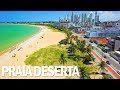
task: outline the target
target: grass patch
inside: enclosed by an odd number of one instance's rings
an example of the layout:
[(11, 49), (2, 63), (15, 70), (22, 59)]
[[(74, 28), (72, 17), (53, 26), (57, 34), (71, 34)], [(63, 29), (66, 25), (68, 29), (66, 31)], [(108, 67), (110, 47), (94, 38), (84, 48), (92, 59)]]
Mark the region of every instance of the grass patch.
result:
[(64, 64), (67, 65), (76, 65), (76, 62), (72, 60), (67, 58), (67, 51), (65, 46), (56, 45), (53, 45), (49, 46), (45, 48), (43, 48), (37, 51), (31, 55), (25, 60), (25, 64), (28, 65), (36, 66), (45, 65), (49, 65), (47, 66), (51, 65), (55, 66), (56, 65), (60, 65), (59, 61), (61, 53), (62, 54), (64, 54), (66, 58), (65, 58), (67, 61), (68, 62)]

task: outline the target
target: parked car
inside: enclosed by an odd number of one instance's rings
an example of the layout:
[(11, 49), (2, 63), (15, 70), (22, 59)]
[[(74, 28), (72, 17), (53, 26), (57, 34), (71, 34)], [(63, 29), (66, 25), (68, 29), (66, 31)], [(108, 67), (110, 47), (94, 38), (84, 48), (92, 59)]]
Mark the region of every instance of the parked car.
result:
[(120, 62), (120, 54), (115, 51), (116, 52), (112, 52), (111, 51), (110, 56), (116, 60), (116, 61)]
[(110, 65), (110, 62), (108, 61), (105, 62)]
[(93, 41), (91, 39), (89, 42), (93, 43)]
[(117, 72), (120, 76), (120, 70), (117, 70)]
[(106, 54), (105, 56), (104, 54), (104, 58), (107, 58)]

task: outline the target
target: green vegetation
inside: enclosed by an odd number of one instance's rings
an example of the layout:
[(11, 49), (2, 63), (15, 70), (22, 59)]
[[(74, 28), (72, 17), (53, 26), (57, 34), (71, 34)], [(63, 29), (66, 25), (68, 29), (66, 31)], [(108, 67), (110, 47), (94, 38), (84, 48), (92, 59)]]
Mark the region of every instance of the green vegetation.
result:
[[(57, 65), (74, 66), (74, 65), (79, 67), (80, 77), (80, 78), (85, 79), (90, 79), (90, 75), (94, 72), (96, 67), (93, 67), (93, 64), (92, 64), (94, 61), (95, 60), (92, 54), (91, 55), (92, 47), (91, 45), (86, 45), (86, 44), (85, 40), (73, 35), (73, 32), (62, 27), (59, 27), (59, 30), (57, 26), (57, 30), (66, 33), (66, 38), (60, 41), (58, 45), (52, 45), (48, 47), (44, 48), (41, 49), (36, 52), (28, 57), (25, 61), (26, 64), (29, 65), (35, 66), (36, 65), (49, 65), (47, 66), (51, 65), (55, 66)], [(104, 64), (100, 65), (100, 67), (103, 71), (103, 67), (101, 66), (105, 66), (103, 65)], [(50, 26), (48, 27), (54, 28), (56, 27)], [(71, 77), (66, 77), (69, 78)], [(54, 30), (56, 30), (55, 28)]]
[[(25, 61), (26, 64), (29, 65), (35, 66), (36, 65), (40, 66), (41, 65), (60, 65), (60, 61), (58, 61), (62, 58), (65, 58), (66, 61), (67, 62), (63, 64), (66, 65), (72, 65), (76, 64), (76, 62), (67, 58), (67, 52), (66, 47), (58, 45), (51, 45), (51, 46), (44, 48), (41, 49), (37, 51), (33, 54), (28, 57)], [(61, 60), (62, 63), (61, 64), (62, 66), (64, 61), (62, 60)], [(64, 57), (61, 56), (61, 54), (64, 54)]]
[(104, 49), (106, 45), (100, 44), (96, 45), (102, 50)]
[(49, 29), (50, 29), (55, 32), (59, 32), (61, 31), (56, 28), (51, 26), (47, 26), (48, 28)]
[(68, 29), (63, 26), (55, 26), (51, 24), (44, 24), (44, 26), (48, 26), (47, 27), (55, 32), (62, 32), (66, 33), (67, 30), (68, 32)]
[(105, 66), (106, 68), (105, 62), (103, 61), (98, 64), (100, 65), (98, 65), (101, 73), (106, 71)]

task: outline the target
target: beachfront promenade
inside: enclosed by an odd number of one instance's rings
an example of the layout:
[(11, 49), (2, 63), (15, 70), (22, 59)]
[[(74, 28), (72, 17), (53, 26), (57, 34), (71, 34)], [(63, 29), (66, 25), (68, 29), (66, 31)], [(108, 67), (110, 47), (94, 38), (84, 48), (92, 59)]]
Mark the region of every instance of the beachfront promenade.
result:
[[(15, 48), (8, 51), (0, 56), (0, 70), (3, 65), (6, 66), (21, 66), (25, 65), (24, 60), (30, 55), (41, 48), (47, 47), (47, 46), (51, 45), (58, 44), (59, 41), (65, 38), (65, 34), (60, 32), (54, 32), (46, 27), (44, 26), (37, 26), (40, 27), (42, 30), (36, 34), (32, 37), (21, 43), (15, 47)], [(29, 79), (29, 78), (33, 79), (37, 78), (41, 79), (39, 78), (46, 78), (47, 80), (47, 78), (51, 79), (55, 77), (31, 77), (30, 76), (24, 77), (18, 77), (20, 76), (14, 77), (7, 77), (9, 76), (2, 77), (0, 74), (0, 78), (7, 79), (11, 78), (16, 79), (16, 78), (23, 79), (21, 78), (25, 79), (23, 78)], [(62, 77), (57, 77), (56, 78), (57, 78), (59, 79), (60, 78), (64, 78)], [(0, 72), (1, 74), (1, 69)]]

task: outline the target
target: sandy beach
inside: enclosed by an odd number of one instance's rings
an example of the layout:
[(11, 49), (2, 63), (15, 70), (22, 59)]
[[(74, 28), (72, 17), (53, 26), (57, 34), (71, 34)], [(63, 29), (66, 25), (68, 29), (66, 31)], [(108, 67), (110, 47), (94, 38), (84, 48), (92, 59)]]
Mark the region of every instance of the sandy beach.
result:
[(24, 61), (28, 56), (41, 48), (47, 47), (47, 46), (56, 44), (61, 40), (65, 38), (65, 34), (60, 32), (54, 32), (47, 28), (48, 27), (42, 26), (37, 26), (41, 28), (43, 30), (41, 30), (36, 34), (32, 37), (23, 42), (18, 45), (13, 49), (8, 51), (0, 56), (0, 79), (55, 79), (53, 78), (57, 79), (64, 78), (62, 77), (29, 77), (31, 76), (23, 77), (18, 76), (16, 77), (10, 77), (6, 75), (7, 76), (3, 77), (1, 75), (1, 70), (2, 66), (23, 66), (25, 65)]

